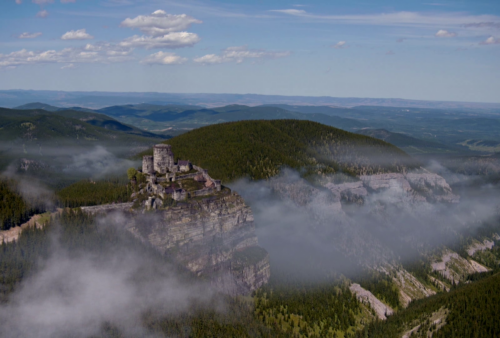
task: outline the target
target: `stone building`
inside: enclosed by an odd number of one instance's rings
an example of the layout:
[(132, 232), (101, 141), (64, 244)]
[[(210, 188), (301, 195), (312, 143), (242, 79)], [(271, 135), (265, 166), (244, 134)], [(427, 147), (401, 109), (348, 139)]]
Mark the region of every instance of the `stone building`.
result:
[[(148, 178), (148, 183), (145, 189), (148, 193), (155, 194), (164, 199), (167, 195), (178, 201), (183, 200), (191, 197), (208, 195), (216, 192), (220, 192), (222, 188), (221, 181), (212, 179), (208, 174), (207, 170), (194, 165), (190, 161), (180, 160), (175, 164), (174, 154), (170, 145), (162, 144), (156, 144), (153, 149), (154, 156), (143, 156), (142, 171)], [(188, 192), (181, 188), (177, 189), (170, 187), (165, 187), (162, 183), (169, 182), (173, 182), (185, 179), (192, 179), (203, 184), (203, 189)], [(152, 204), (155, 200), (153, 199), (146, 204), (150, 207), (157, 208)]]
[(148, 174), (154, 174), (155, 171), (154, 166), (154, 161), (153, 156), (144, 156), (143, 158), (142, 169), (143, 173)]
[[(158, 144), (154, 146), (154, 171), (155, 171), (161, 174), (166, 174), (169, 169), (174, 167), (175, 163), (174, 162), (174, 155), (171, 149), (171, 145), (162, 144)], [(143, 170), (144, 173), (144, 167)]]

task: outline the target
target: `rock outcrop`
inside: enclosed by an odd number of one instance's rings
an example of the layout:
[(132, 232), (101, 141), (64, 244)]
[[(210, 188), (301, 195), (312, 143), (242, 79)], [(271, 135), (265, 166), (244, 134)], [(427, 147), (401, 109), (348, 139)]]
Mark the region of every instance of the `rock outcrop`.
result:
[(462, 257), (458, 254), (447, 249), (443, 254), (440, 261), (434, 262), (432, 266), (433, 271), (439, 272), (443, 277), (447, 279), (451, 282), (458, 284), (459, 282), (464, 280), (464, 276), (475, 273), (480, 273), (489, 271), (488, 268), (471, 259), (466, 259)]
[(360, 181), (347, 183), (337, 184), (329, 183), (325, 185), (331, 192), (340, 197), (341, 201), (360, 203), (371, 193), (380, 192), (387, 189), (396, 188), (401, 191), (401, 197), (410, 202), (417, 203), (428, 202), (433, 203), (437, 202), (454, 203), (459, 203), (459, 196), (453, 194), (452, 189), (443, 177), (425, 170), (420, 172), (400, 173), (390, 173), (374, 175), (368, 175), (360, 176)]
[(393, 309), (383, 303), (374, 296), (371, 292), (364, 289), (358, 284), (354, 283), (349, 288), (352, 293), (356, 295), (356, 296), (360, 301), (369, 303), (371, 308), (375, 311), (379, 319), (385, 320), (388, 316), (393, 314)]
[(263, 248), (259, 247), (255, 231), (253, 214), (250, 208), (237, 193), (228, 193), (197, 200), (191, 200), (187, 203), (180, 203), (176, 206), (145, 213), (136, 212), (126, 225), (126, 229), (142, 241), (150, 244), (163, 254), (171, 256), (179, 263), (197, 275), (210, 279), (213, 286), (217, 289), (228, 294), (248, 294), (266, 283), (270, 276), (269, 255)]
[(480, 251), (491, 250), (494, 246), (495, 245), (493, 241), (485, 240), (484, 239), (483, 243), (479, 242), (476, 242), (471, 245), (467, 250), (467, 252), (469, 256), (472, 256), (476, 253), (474, 252)]

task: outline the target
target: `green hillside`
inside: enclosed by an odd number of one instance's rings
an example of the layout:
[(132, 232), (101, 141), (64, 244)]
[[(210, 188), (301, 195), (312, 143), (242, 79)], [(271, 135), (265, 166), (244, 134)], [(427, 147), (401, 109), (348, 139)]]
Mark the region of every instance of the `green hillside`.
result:
[[(120, 158), (128, 158), (166, 138), (121, 123), (107, 116), (95, 113), (74, 111), (64, 111), (48, 112), (40, 109), (28, 110), (16, 110), (0, 108), (0, 172), (9, 167), (14, 173), (36, 177), (52, 187), (61, 187), (79, 180), (93, 176), (91, 171), (94, 170), (96, 175), (102, 175), (98, 168), (102, 168), (109, 173), (113, 168), (113, 163), (120, 163)], [(91, 169), (88, 163), (92, 163), (97, 170)], [(76, 155), (81, 159), (75, 164)]]
[(237, 178), (247, 176), (253, 179), (264, 179), (276, 175), (282, 166), (304, 170), (303, 174), (346, 172), (353, 175), (379, 172), (398, 171), (409, 164), (410, 157), (398, 148), (383, 141), (309, 121), (289, 120), (260, 121), (244, 121), (207, 126), (183, 134), (165, 142), (172, 145), (176, 158), (187, 159), (209, 170), (212, 176), (227, 182)]
[(39, 102), (35, 102), (26, 104), (13, 108), (13, 109), (18, 110), (28, 110), (41, 109), (47, 111), (54, 112), (60, 109), (59, 107), (54, 106), (47, 104), (46, 104)]
[[(500, 277), (498, 273), (492, 276), (476, 282), (462, 286), (448, 293), (440, 293), (434, 296), (414, 302), (406, 309), (388, 318), (386, 322), (374, 322), (368, 325), (355, 336), (357, 337), (386, 338), (401, 337), (403, 333), (407, 332), (421, 325), (418, 330), (410, 337), (427, 337), (432, 331), (432, 337), (461, 337), (465, 338), (472, 337), (482, 338), (497, 337), (500, 333)], [(443, 327), (438, 324), (446, 322)], [(440, 323), (433, 323), (440, 319)]]
[[(13, 118), (22, 118), (26, 119), (33, 117), (45, 116), (56, 118), (60, 117), (74, 119), (95, 126), (114, 131), (121, 131), (128, 134), (146, 137), (158, 138), (158, 135), (144, 131), (138, 128), (124, 124), (108, 116), (99, 113), (80, 110), (62, 109), (38, 103), (22, 106), (18, 109), (12, 109), (0, 108), (0, 123)], [(30, 109), (21, 107), (32, 107), (40, 106), (42, 108), (34, 108)], [(40, 137), (44, 132), (42, 131)]]

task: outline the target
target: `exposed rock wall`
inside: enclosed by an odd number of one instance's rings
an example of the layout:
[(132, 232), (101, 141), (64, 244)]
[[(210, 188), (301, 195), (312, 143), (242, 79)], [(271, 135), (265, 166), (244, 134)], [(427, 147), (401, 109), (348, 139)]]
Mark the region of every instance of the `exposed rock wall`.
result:
[(374, 296), (371, 292), (364, 289), (358, 284), (354, 283), (349, 288), (352, 293), (356, 295), (356, 296), (360, 301), (369, 303), (371, 308), (375, 311), (379, 319), (385, 320), (388, 316), (393, 314), (393, 309), (383, 303)]
[(439, 272), (443, 277), (447, 279), (451, 282), (458, 283), (463, 280), (464, 276), (469, 274), (485, 272), (489, 271), (489, 269), (482, 265), (471, 259), (466, 259), (462, 257), (458, 254), (447, 249), (443, 254), (440, 261), (434, 262), (432, 266), (433, 271)]
[(259, 247), (255, 231), (253, 214), (240, 196), (234, 193), (211, 197), (200, 200), (193, 200), (187, 203), (166, 209), (144, 214), (137, 214), (126, 224), (126, 228), (139, 239), (150, 244), (162, 253), (173, 257), (180, 263), (196, 274), (210, 278), (212, 285), (221, 291), (230, 294), (247, 294), (266, 283), (270, 276), (269, 257), (266, 251)]

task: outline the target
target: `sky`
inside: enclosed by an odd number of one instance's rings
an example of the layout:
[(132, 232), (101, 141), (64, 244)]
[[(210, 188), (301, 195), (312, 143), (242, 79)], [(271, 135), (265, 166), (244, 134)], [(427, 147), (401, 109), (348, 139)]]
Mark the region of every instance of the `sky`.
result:
[(500, 0), (417, 1), (413, 0), (330, 0), (326, 1), (244, 0), (173, 0), (2, 0), (0, 4), (0, 89), (30, 89), (39, 90), (196, 93), (224, 93), (387, 98), (455, 101), (500, 102)]

